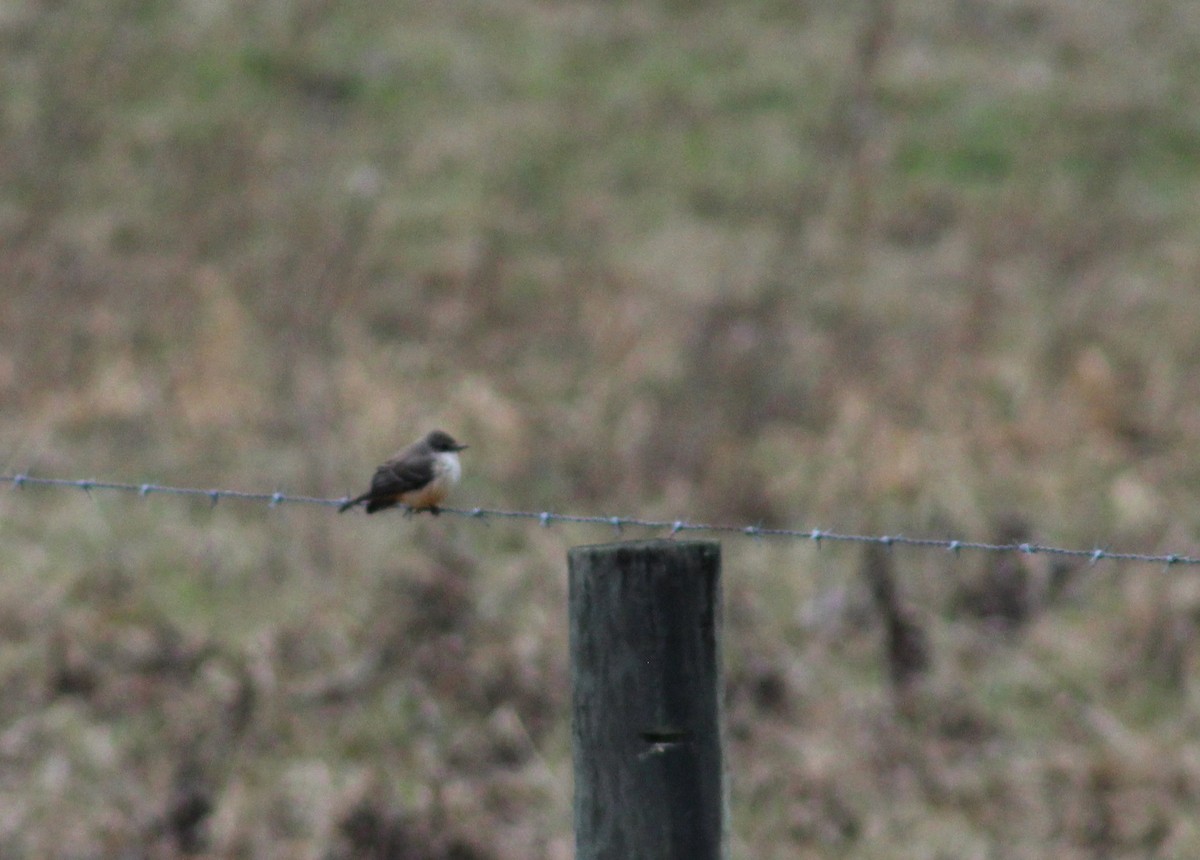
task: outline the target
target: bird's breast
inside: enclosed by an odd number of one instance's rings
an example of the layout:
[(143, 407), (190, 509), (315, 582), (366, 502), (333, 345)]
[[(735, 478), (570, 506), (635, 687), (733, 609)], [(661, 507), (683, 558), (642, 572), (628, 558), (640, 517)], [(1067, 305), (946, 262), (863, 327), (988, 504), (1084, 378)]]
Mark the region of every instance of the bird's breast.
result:
[(432, 481), (419, 488), (402, 494), (398, 499), (404, 504), (416, 510), (439, 506), (447, 496), (452, 486), (461, 479), (461, 466), (458, 456), (452, 453), (441, 453), (436, 456)]
[(447, 452), (437, 454), (434, 472), (434, 484), (440, 481), (446, 484), (447, 489), (458, 482), (461, 478), (462, 471), (459, 456), (455, 453)]

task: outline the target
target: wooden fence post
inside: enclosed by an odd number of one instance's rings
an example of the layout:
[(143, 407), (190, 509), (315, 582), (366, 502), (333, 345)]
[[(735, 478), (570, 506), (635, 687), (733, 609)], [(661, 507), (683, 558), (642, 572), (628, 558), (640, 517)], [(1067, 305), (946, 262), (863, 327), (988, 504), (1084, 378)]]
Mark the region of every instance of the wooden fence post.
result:
[(572, 683), (572, 732), (575, 785), (574, 819), (577, 860), (718, 860), (726, 855), (726, 796), (722, 753), (720, 635), (721, 604), (720, 544), (712, 541), (679, 542), (662, 540), (577, 547), (569, 550), (569, 627)]

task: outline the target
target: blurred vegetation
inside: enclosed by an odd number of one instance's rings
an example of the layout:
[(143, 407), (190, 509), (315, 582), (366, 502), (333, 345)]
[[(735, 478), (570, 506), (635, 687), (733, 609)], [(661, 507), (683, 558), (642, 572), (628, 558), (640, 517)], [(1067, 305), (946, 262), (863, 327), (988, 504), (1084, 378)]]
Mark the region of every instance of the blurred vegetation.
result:
[[(22, 0), (0, 10), (0, 451), (5, 472), (344, 495), (399, 445), (437, 425), (469, 443), (459, 504), (1043, 542), (1149, 551), (1190, 551), (1200, 524), (1200, 292), (1200, 5), (1184, 0), (861, 0), (389, 2), (122, 2)], [(611, 537), (592, 529), (356, 515), (26, 489), (0, 494), (0, 855), (7, 857), (275, 857), (497, 860), (572, 857), (563, 566), (567, 546)], [(1033, 562), (730, 539), (725, 545), (727, 682), (735, 857), (1185, 857), (1200, 853), (1200, 715), (1195, 680), (1200, 587), (1192, 573), (1106, 565), (1080, 570)]]

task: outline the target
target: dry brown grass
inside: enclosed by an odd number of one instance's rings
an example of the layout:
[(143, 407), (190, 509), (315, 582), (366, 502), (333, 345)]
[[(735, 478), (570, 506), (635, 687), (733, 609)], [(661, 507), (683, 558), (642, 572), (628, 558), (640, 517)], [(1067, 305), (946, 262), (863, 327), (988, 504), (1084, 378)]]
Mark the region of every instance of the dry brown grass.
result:
[[(462, 504), (989, 538), (1021, 517), (1039, 542), (1187, 552), (1197, 529), (1200, 135), (1196, 62), (1200, 7), (1186, 0), (980, 0), (922, 3), (508, 3), (239, 6), (80, 3), (19, 5), (0, 16), (0, 311), (0, 456), (11, 471), (342, 495), (400, 442), (437, 425), (470, 442)], [(563, 569), (567, 546), (605, 537), (581, 528), (352, 516), (24, 489), (0, 496), (0, 855), (16, 857), (177, 856), (521, 860), (572, 856)], [(1191, 574), (1111, 565), (1073, 570), (897, 551), (893, 618), (922, 631), (930, 662), (899, 676), (854, 550), (734, 539), (725, 544), (734, 851), (737, 857), (1195, 857), (1200, 754), (1195, 685), (1200, 596)], [(1013, 580), (1029, 584), (1015, 599), (988, 592)]]

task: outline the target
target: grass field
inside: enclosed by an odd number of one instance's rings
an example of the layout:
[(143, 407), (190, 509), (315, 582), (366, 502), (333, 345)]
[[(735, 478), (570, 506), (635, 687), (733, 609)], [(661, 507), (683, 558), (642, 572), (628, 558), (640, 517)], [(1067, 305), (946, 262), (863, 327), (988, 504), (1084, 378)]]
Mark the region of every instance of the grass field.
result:
[[(339, 496), (362, 489), (376, 463), (425, 430), (441, 426), (469, 444), (455, 504), (1196, 554), (1200, 509), (1200, 5), (1186, 0), (868, 0), (595, 2), (591, 0), (253, 4), (26, 0), (0, 10), (0, 472)], [(331, 510), (30, 488), (0, 490), (0, 858), (207, 857), (433, 860), (564, 860), (573, 856), (565, 613), (565, 550), (613, 537), (607, 529), (444, 517), (336, 516)], [(724, 540), (732, 845), (735, 858), (1131, 858), (1200, 856), (1200, 583), (1192, 570), (924, 552), (734, 538)], [(897, 656), (896, 625), (917, 631), (928, 660)]]

